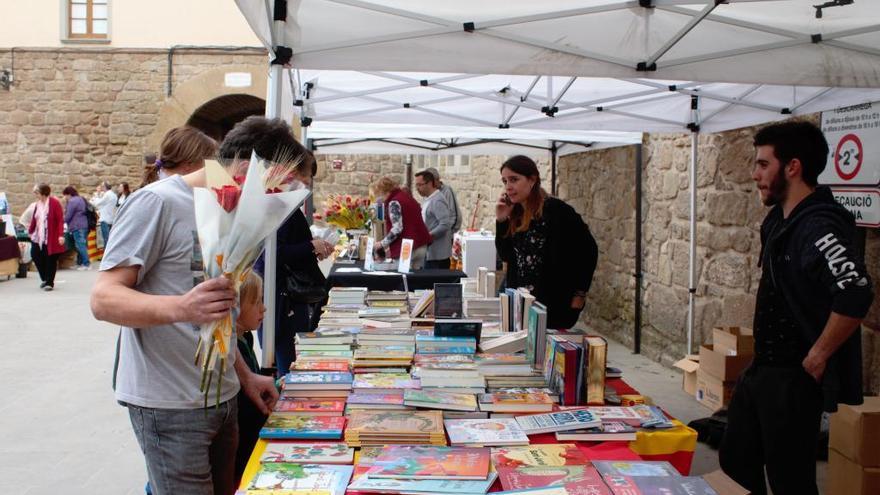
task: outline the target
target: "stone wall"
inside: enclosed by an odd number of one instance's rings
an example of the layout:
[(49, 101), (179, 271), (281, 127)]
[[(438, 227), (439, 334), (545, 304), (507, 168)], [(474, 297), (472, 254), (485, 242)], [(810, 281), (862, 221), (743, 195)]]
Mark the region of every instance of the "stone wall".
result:
[[(32, 201), (31, 190), (35, 182), (48, 182), (56, 193), (69, 184), (89, 193), (102, 180), (118, 183), (126, 180), (134, 187), (140, 182), (143, 152), (155, 150), (161, 137), (160, 124), (163, 107), (171, 100), (166, 96), (168, 54), (166, 50), (43, 49), (15, 49), (15, 83), (9, 91), (0, 90), (0, 191), (6, 191), (14, 213), (19, 214)], [(183, 52), (174, 55), (173, 89), (207, 72), (230, 66), (251, 66), (265, 72), (265, 55), (261, 53)], [(5, 50), (0, 53), (0, 67), (12, 66), (10, 51)], [(167, 127), (185, 124), (187, 115), (168, 123)]]

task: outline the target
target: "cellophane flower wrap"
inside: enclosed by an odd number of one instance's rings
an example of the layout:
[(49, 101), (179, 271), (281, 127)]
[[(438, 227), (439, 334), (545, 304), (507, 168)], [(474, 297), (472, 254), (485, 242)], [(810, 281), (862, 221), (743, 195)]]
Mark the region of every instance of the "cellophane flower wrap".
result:
[[(245, 169), (239, 161), (228, 170), (213, 160), (206, 162), (206, 188), (194, 188), (195, 214), (206, 278), (224, 277), (232, 280), (237, 295), (242, 282), (260, 254), (266, 237), (279, 228), (289, 215), (299, 208), (311, 193), (308, 189), (283, 191), (284, 184), (299, 163), (277, 158), (271, 162), (258, 157), (254, 152)], [(235, 352), (235, 323), (240, 309), (236, 307), (225, 318), (201, 326), (195, 361), (202, 368), (201, 389), (207, 405), (212, 383), (216, 382), (216, 400), (219, 405), (222, 380), (218, 378), (224, 373), (231, 353)], [(214, 380), (215, 373), (219, 376)]]
[(370, 211), (370, 202), (369, 198), (357, 197), (349, 195), (331, 195), (326, 198), (323, 213), (317, 213), (313, 215), (316, 220), (322, 220), (328, 224), (336, 226), (343, 229), (364, 229), (368, 227), (371, 218)]

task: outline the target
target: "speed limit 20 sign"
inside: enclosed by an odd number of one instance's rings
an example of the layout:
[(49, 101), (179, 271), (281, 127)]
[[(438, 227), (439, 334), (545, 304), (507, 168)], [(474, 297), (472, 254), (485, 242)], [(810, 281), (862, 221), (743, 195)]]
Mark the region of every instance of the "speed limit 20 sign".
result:
[(880, 105), (868, 103), (822, 113), (822, 129), (829, 144), (830, 152), (825, 170), (819, 177), (819, 183), (834, 186), (880, 186)]

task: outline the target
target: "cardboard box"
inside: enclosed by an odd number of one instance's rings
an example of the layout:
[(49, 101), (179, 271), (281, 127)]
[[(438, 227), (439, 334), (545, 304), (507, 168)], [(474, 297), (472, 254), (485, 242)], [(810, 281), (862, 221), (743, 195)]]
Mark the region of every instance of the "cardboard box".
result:
[(698, 402), (699, 402), (714, 412), (721, 409), (728, 404), (732, 395), (735, 384), (735, 382), (724, 382), (717, 378), (708, 374), (703, 370), (701, 365), (696, 374), (696, 391), (695, 396)]
[(720, 470), (717, 470), (702, 476), (705, 481), (720, 495), (751, 495), (750, 491), (744, 488), (733, 480)]
[(700, 370), (725, 382), (735, 381), (746, 367), (752, 362), (752, 355), (740, 356), (729, 356), (715, 351), (713, 345), (702, 345), (700, 349), (699, 356)]
[(674, 364), (674, 367), (681, 369), (683, 372), (683, 380), (682, 387), (685, 392), (694, 397), (696, 393), (696, 374), (699, 367), (699, 355), (688, 355)]
[(754, 351), (754, 335), (752, 329), (743, 327), (715, 327), (713, 330), (713, 342), (714, 350), (719, 353), (730, 356), (740, 356), (753, 355)]
[(829, 449), (826, 493), (833, 494), (860, 495), (874, 495), (880, 493), (880, 468), (864, 467), (857, 464), (840, 453), (833, 449)]
[(855, 406), (841, 404), (837, 412), (831, 415), (829, 447), (835, 450), (855, 463), (864, 467), (880, 467), (880, 412), (880, 397), (865, 397), (863, 405)]

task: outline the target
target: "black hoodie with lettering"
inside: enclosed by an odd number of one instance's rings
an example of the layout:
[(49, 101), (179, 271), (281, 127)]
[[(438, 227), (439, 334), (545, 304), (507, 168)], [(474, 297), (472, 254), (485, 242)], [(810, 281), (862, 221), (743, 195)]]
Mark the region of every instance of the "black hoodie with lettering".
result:
[[(854, 248), (856, 229), (853, 215), (836, 202), (828, 186), (818, 186), (816, 190), (797, 205), (788, 218), (784, 219), (781, 204), (774, 207), (768, 214), (761, 227), (762, 250), (760, 259), (766, 275), (761, 284), (772, 283), (772, 292), (781, 296), (780, 300), (787, 304), (786, 315), (794, 319), (793, 326), (801, 331), (803, 340), (811, 346), (816, 342), (824, 329), (831, 312), (854, 318), (865, 318), (873, 300), (872, 284), (864, 266), (863, 255)], [(828, 361), (822, 381), (825, 411), (836, 411), (838, 403), (862, 404), (862, 356), (860, 331), (856, 331)], [(756, 327), (756, 341), (761, 332)], [(756, 314), (756, 325), (760, 324)]]

